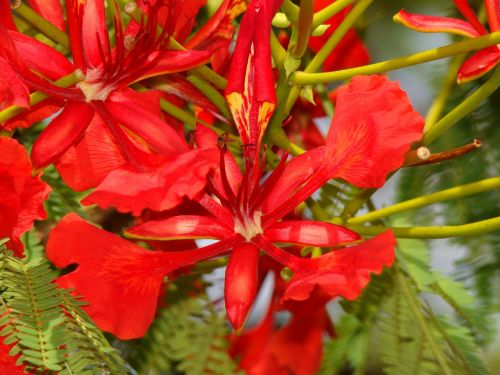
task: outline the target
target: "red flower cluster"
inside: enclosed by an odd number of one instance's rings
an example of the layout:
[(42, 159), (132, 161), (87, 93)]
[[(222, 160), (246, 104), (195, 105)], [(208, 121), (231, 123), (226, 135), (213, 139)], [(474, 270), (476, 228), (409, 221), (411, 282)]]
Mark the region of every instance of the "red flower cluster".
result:
[[(137, 224), (125, 230), (126, 237), (149, 241), (169, 241), (152, 251), (88, 223), (73, 213), (67, 216), (51, 231), (46, 250), (48, 258), (60, 269), (74, 264), (77, 268), (57, 280), (89, 303), (85, 308), (100, 328), (124, 339), (142, 337), (153, 320), (163, 283), (174, 271), (207, 259), (228, 255), (225, 284), (225, 302), (229, 320), (235, 329), (241, 330), (259, 288), (262, 260), (274, 260), (276, 270), (287, 266), (294, 273), (290, 281), (281, 285), (264, 320), (257, 328), (237, 339), (232, 351), (243, 358), (242, 368), (256, 368), (249, 373), (287, 373), (292, 367), (300, 374), (311, 374), (317, 369), (294, 354), (304, 342), (312, 342), (310, 358), (320, 358), (321, 334), (329, 324), (324, 304), (337, 296), (355, 300), (372, 276), (393, 263), (395, 239), (390, 230), (365, 241), (358, 234), (341, 226), (291, 215), (297, 207), (331, 179), (342, 179), (360, 188), (377, 188), (383, 185), (388, 174), (400, 167), (411, 144), (422, 137), (423, 121), (398, 85), (382, 76), (359, 76), (337, 90), (335, 114), (325, 139), (317, 131), (306, 152), (293, 158), (286, 154), (274, 170), (265, 167), (265, 130), (281, 98), (276, 98), (270, 43), (271, 22), (282, 1), (252, 0), (244, 14), (234, 52), (230, 54), (234, 18), (246, 8), (244, 1), (224, 0), (209, 21), (191, 35), (198, 10), (205, 2), (141, 1), (127, 9), (132, 19), (125, 27), (118, 8), (114, 14), (115, 40), (109, 40), (103, 0), (66, 0), (66, 23), (59, 2), (32, 1), (34, 9), (69, 35), (71, 58), (40, 42), (17, 31), (7, 15), (0, 19), (0, 95), (2, 107), (16, 105), (28, 109), (0, 126), (8, 132), (50, 117), (49, 123), (32, 146), (31, 158), (37, 171), (53, 162), (68, 185), (76, 190), (94, 189), (82, 202), (135, 215)], [(41, 205), (50, 190), (33, 171), (23, 148), (10, 138), (0, 138), (2, 171), (0, 209), (0, 237), (10, 237), (10, 246), (21, 256), (20, 234), (30, 227), (34, 219), (44, 218)], [(207, 102), (186, 78), (186, 73), (208, 62), (228, 79), (224, 94), (240, 139), (241, 154), (213, 130), (217, 128), (199, 123), (191, 137), (186, 136), (181, 124), (161, 112), (160, 101), (173, 98), (182, 104), (194, 93), (192, 102), (221, 118), (216, 108)], [(349, 50), (347, 41), (339, 46), (346, 61), (330, 61), (331, 68), (359, 65), (369, 58), (353, 30), (348, 37), (357, 47)], [(273, 312), (286, 307), (294, 314), (290, 323), (276, 332), (272, 330)], [(316, 258), (302, 258), (290, 245), (335, 248)], [(216, 239), (212, 245), (178, 249), (176, 240)], [(49, 98), (29, 108), (29, 92), (42, 90)], [(66, 89), (53, 84), (55, 80), (72, 75), (77, 82)], [(315, 307), (314, 325), (306, 331), (299, 329), (312, 316), (305, 310)], [(246, 365), (251, 352), (265, 351), (266, 355)], [(333, 28), (348, 10), (329, 21)], [(311, 50), (320, 48), (321, 39), (312, 40)], [(172, 50), (179, 41), (188, 50)], [(285, 353), (285, 343), (296, 346)], [(3, 13), (8, 2), (1, 1)]]

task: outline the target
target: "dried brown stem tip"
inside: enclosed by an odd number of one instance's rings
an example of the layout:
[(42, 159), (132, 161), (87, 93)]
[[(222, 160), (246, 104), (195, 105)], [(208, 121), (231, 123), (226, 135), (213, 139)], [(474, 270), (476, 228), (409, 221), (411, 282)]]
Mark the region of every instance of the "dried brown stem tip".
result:
[[(483, 143), (480, 139), (474, 139), (472, 142), (463, 146), (450, 150), (434, 154), (431, 154), (427, 148), (421, 147), (415, 150), (411, 150), (406, 154), (404, 167), (425, 165), (439, 163), (447, 160), (454, 159), (482, 147)], [(427, 156), (425, 151), (420, 151), (421, 155), (426, 157), (420, 158), (419, 155), (419, 150), (424, 149), (429, 153)]]

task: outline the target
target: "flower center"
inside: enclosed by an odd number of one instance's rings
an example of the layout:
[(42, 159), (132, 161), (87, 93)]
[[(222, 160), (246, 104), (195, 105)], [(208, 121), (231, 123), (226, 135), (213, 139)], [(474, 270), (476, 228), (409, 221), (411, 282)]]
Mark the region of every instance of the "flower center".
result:
[(255, 211), (252, 217), (244, 216), (244, 221), (239, 220), (235, 220), (234, 231), (242, 236), (247, 240), (245, 241), (249, 241), (254, 237), (259, 234), (263, 234), (263, 230), (261, 225), (261, 221), (262, 211)]
[(101, 79), (102, 75), (102, 71), (99, 69), (89, 69), (86, 75), (84, 80), (75, 85), (81, 90), (84, 95), (86, 103), (89, 103), (94, 100), (105, 101), (110, 93), (114, 90), (114, 86), (106, 82)]

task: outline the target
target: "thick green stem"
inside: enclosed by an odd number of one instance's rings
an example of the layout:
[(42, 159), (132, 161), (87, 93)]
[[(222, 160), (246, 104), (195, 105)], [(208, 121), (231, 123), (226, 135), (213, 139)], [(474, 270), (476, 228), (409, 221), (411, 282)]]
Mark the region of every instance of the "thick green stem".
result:
[(54, 25), (41, 16), (39, 14), (23, 3), (21, 3), (19, 7), (15, 9), (15, 12), (26, 21), (35, 28), (51, 39), (67, 49), (71, 48), (70, 47), (70, 43), (68, 35), (64, 32), (59, 29)]
[(397, 278), (404, 296), (419, 326), (427, 340), (431, 350), (433, 353), (444, 375), (453, 375), (447, 364), (445, 356), (435, 339), (429, 327), (426, 319), (419, 305), (419, 302), (408, 284), (407, 280), (399, 270), (396, 270)]
[(271, 31), (271, 35), (270, 39), (271, 49), (272, 56), (275, 63), (278, 67), (280, 69), (284, 69), (284, 64), (286, 57), (287, 53), (286, 51), (281, 44), (278, 39), (274, 32)]
[(314, 14), (313, 21), (313, 27), (312, 25), (313, 30), (335, 15), (341, 11), (346, 7), (357, 0), (337, 0)]
[(454, 56), (454, 58), (448, 69), (448, 73), (444, 79), (440, 89), (437, 95), (431, 105), (426, 115), (425, 120), (425, 124), (424, 131), (426, 131), (432, 127), (438, 120), (441, 116), (454, 86), (456, 85), (457, 74), (460, 67), (464, 60), (465, 55)]
[(300, 8), (296, 5), (290, 0), (284, 0), (283, 4), (282, 4), (281, 8), (291, 22), (295, 22), (298, 20), (299, 16)]
[(212, 125), (207, 123), (203, 120), (197, 118), (190, 113), (186, 111), (163, 99), (160, 99), (160, 106), (162, 110), (177, 119), (187, 124), (189, 128), (194, 129), (197, 123), (200, 123), (204, 125), (208, 126), (212, 128)]
[(293, 73), (290, 78), (291, 82), (298, 85), (307, 85), (321, 83), (327, 83), (335, 81), (348, 79), (356, 75), (361, 75), (376, 74), (436, 60), (465, 53), (482, 49), (493, 45), (500, 44), (500, 31), (499, 31), (476, 38), (462, 41), (422, 52), (385, 61), (354, 68), (322, 73), (300, 72), (298, 71)]
[(232, 116), (229, 108), (225, 99), (213, 86), (209, 84), (205, 81), (194, 75), (188, 75), (187, 80), (192, 84), (210, 100), (219, 110), (222, 114), (227, 120), (232, 121)]
[(455, 187), (431, 194), (402, 202), (377, 210), (371, 212), (348, 220), (347, 224), (360, 224), (372, 221), (402, 212), (418, 208), (438, 202), (465, 197), (471, 195), (490, 190), (500, 188), (500, 177), (494, 177), (476, 182)]
[[(345, 18), (335, 31), (330, 37), (320, 50), (314, 57), (304, 71), (305, 72), (296, 72), (291, 74), (291, 82), (295, 84), (302, 85), (302, 84), (292, 77), (296, 77), (297, 73), (304, 74), (320, 75), (329, 73), (312, 73), (319, 70), (332, 51), (338, 44), (354, 24), (374, 0), (360, 0), (352, 10)], [(289, 114), (300, 93), (300, 87), (292, 87), (288, 96), (284, 113)]]
[(272, 142), (277, 146), (284, 150), (286, 150), (293, 155), (297, 156), (304, 153), (305, 150), (290, 141), (285, 133), (282, 129), (281, 131), (277, 131), (269, 134), (269, 138), (271, 142)]
[(427, 145), (431, 143), (441, 136), (445, 132), (456, 123), (475, 109), (500, 86), (500, 68), (497, 68), (493, 74), (486, 83), (485, 83), (472, 94), (440, 120), (433, 125), (429, 130), (425, 132), (422, 142), (422, 144)]
[(347, 227), (363, 235), (374, 236), (388, 229), (391, 229), (396, 237), (401, 238), (422, 238), (426, 239), (437, 238), (463, 237), (468, 236), (476, 236), (492, 232), (500, 229), (500, 217), (493, 218), (467, 224), (451, 226), (438, 226), (416, 227), (399, 227), (371, 226), (355, 225), (347, 224)]
[(304, 54), (306, 52), (311, 32), (314, 12), (314, 4), (313, 0), (301, 0), (300, 5), (299, 17), (297, 26), (298, 28), (298, 34), (296, 43), (294, 47), (291, 52), (294, 57), (300, 59)]
[[(66, 88), (71, 86), (81, 81), (82, 79), (82, 72), (79, 70), (75, 70), (74, 72), (68, 75), (61, 78), (53, 83), (54, 85), (59, 87)], [(0, 124), (1, 124), (26, 110), (26, 108), (17, 106), (11, 106), (0, 112)], [(30, 107), (32, 107), (37, 104), (48, 98), (48, 95), (40, 91), (36, 91), (31, 94), (29, 103)]]

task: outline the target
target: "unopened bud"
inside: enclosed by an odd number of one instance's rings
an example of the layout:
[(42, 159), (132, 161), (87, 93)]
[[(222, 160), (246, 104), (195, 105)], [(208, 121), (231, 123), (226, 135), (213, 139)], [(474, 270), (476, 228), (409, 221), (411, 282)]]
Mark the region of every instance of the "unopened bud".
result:
[(126, 3), (124, 7), (124, 9), (125, 13), (130, 15), (136, 11), (137, 7), (138, 7), (136, 2), (135, 1), (131, 1), (127, 3)]

